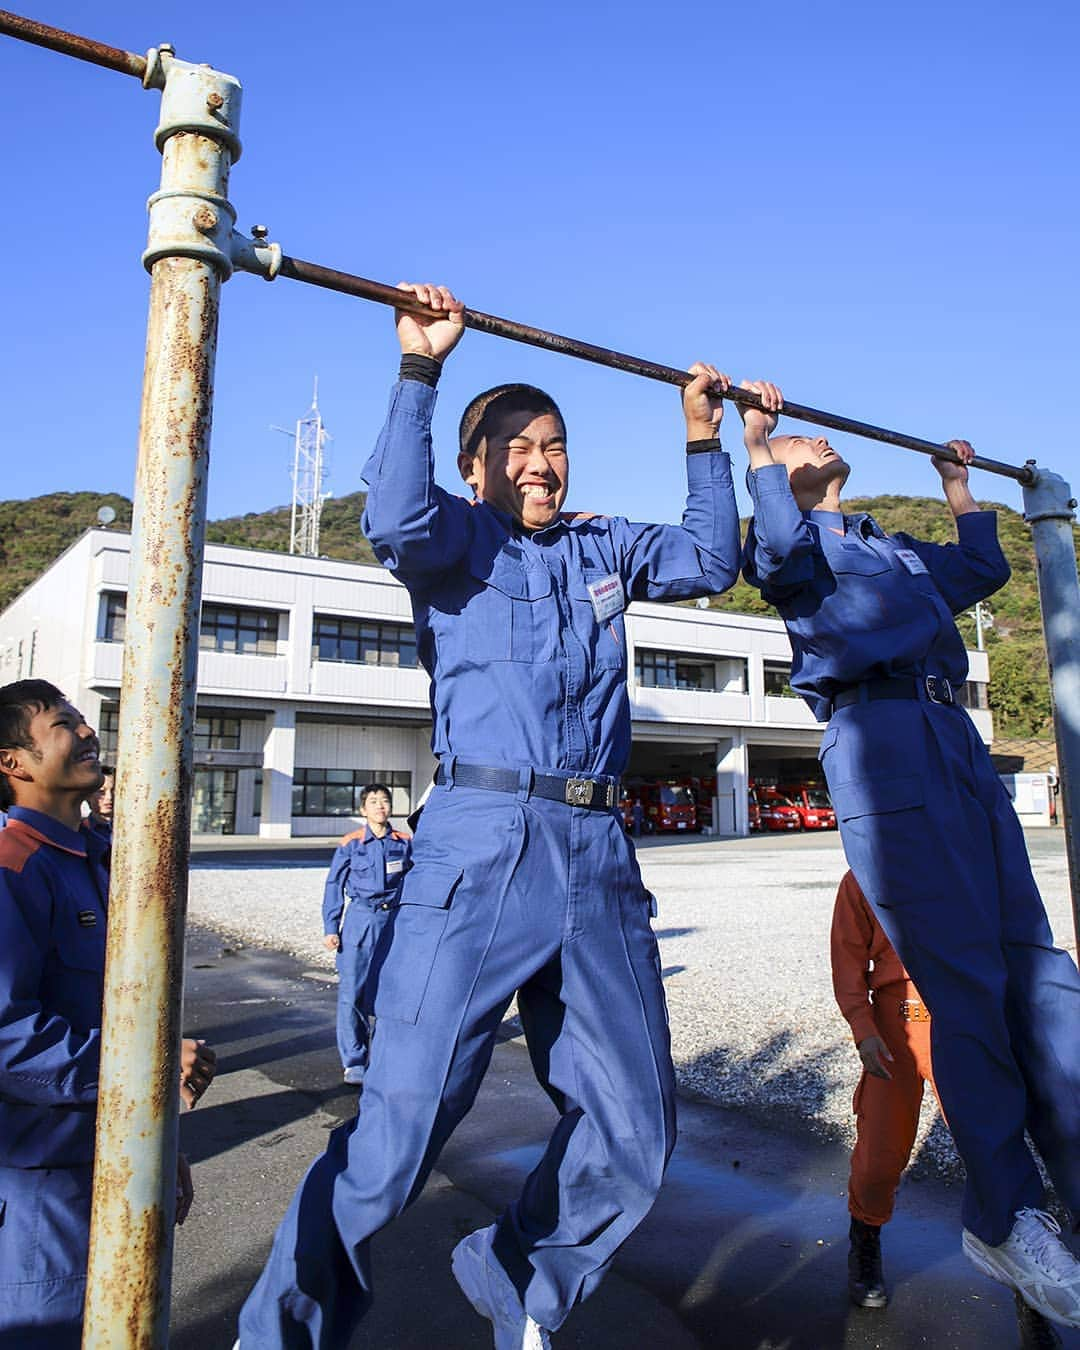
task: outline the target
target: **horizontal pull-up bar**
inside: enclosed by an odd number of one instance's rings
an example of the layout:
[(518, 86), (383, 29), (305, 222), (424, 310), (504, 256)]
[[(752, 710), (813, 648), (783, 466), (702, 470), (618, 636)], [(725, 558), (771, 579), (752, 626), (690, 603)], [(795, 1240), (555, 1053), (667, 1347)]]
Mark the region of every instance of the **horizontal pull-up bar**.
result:
[(94, 41), (0, 9), (0, 33), (143, 80), (148, 63), (144, 56)]
[[(694, 378), (688, 372), (468, 308), (463, 316), (466, 327), (673, 385), (684, 386)], [(401, 289), (284, 255), (278, 275), (401, 309), (426, 317), (433, 317), (437, 314)], [(786, 400), (781, 415), (797, 420), (958, 462), (960, 458), (947, 446)], [(1030, 466), (1017, 466), (977, 456), (972, 466), (1027, 484), (1035, 479)], [(757, 394), (733, 387), (724, 396), (742, 407), (762, 407)]]
[[(684, 386), (692, 379), (688, 372), (475, 310), (466, 310), (464, 320), (466, 327), (673, 385)], [(149, 63), (146, 58), (0, 10), (0, 32), (84, 60), (145, 80)], [(429, 316), (435, 313), (395, 287), (286, 256), (273, 273), (342, 293)], [(782, 415), (800, 421), (960, 463), (959, 457), (947, 446), (786, 400)], [(971, 465), (1027, 485), (1036, 477), (1031, 466), (1017, 466), (978, 456)], [(243, 241), (246, 246), (234, 260), (241, 269), (266, 272), (249, 241)], [(733, 387), (725, 396), (742, 407), (762, 407), (757, 395)]]

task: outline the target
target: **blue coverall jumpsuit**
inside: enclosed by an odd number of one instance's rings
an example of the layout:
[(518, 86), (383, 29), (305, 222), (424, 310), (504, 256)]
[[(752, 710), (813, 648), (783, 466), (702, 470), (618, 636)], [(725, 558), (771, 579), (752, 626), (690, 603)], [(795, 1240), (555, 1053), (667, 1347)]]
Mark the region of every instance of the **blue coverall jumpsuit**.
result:
[(365, 994), (367, 977), (378, 942), (397, 897), (409, 862), (411, 850), (410, 837), (389, 829), (380, 839), (366, 825), (343, 838), (333, 857), (325, 885), (322, 913), (325, 934), (339, 936), (337, 966), (339, 978), (336, 1031), (339, 1052), (344, 1070), (364, 1070), (368, 1060), (370, 1033), (368, 1017), (369, 1001)]
[[(870, 516), (799, 510), (781, 464), (748, 475), (755, 512), (745, 551), (745, 575), (783, 615), (793, 649), (792, 683), (826, 727), (820, 752), (849, 865), (932, 1014), (932, 1056), (941, 1103), (967, 1171), (962, 1217), (966, 1227), (991, 1246), (1005, 1241), (1018, 1208), (1041, 1205), (1044, 1188), (1023, 1134), (1027, 1126), (1074, 1221), (1080, 1214), (1080, 977), (1071, 956), (1055, 947), (1015, 812), (967, 713), (944, 699), (967, 679), (967, 655), (952, 616), (996, 591), (1008, 578), (1009, 568), (997, 541), (995, 512), (972, 512), (957, 517), (958, 544), (940, 545), (885, 534)], [(885, 696), (910, 687), (906, 697)]]
[(14, 805), (0, 837), (0, 1350), (77, 1350), (80, 1343), (88, 1247), (106, 937), (107, 842), (85, 827), (76, 832), (43, 814)]
[[(736, 577), (740, 543), (729, 461), (715, 441), (688, 457), (689, 494), (682, 527), (631, 523), (622, 518), (568, 517), (530, 535), (493, 507), (452, 496), (434, 485), (430, 431), (435, 390), (408, 378), (393, 390), (389, 418), (364, 475), (370, 486), (364, 526), (380, 560), (405, 583), (412, 598), (420, 658), (432, 677), (433, 745), (442, 777), (424, 807), (373, 1002), (378, 1021), (359, 1116), (338, 1129), (301, 1184), (239, 1322), (242, 1347), (340, 1347), (372, 1299), (368, 1239), (418, 1195), (446, 1139), (471, 1106), (492, 1053), (497, 1029), (515, 990), (535, 1072), (561, 1114), (546, 1152), (499, 1224), (494, 1249), (530, 1317), (551, 1330), (595, 1287), (616, 1250), (651, 1208), (675, 1139), (673, 1073), (657, 946), (650, 923), (650, 903), (618, 810), (573, 806), (530, 793), (532, 772), (595, 779), (602, 795), (628, 760), (630, 730), (623, 613), (599, 623), (588, 586), (617, 577), (624, 599), (675, 600), (723, 591)], [(458, 764), (502, 766), (518, 774), (516, 794), (464, 786), (454, 780)]]

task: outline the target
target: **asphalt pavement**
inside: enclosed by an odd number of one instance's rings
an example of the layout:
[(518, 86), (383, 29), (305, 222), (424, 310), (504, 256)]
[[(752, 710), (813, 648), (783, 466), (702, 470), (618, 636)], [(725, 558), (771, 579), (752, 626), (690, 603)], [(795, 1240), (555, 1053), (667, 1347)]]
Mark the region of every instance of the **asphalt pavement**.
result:
[[(934, 1179), (906, 1182), (884, 1240), (886, 1274), (894, 1296), (884, 1313), (854, 1309), (845, 1298), (847, 1151), (757, 1116), (681, 1098), (679, 1141), (662, 1194), (650, 1216), (621, 1251), (597, 1293), (573, 1313), (553, 1341), (556, 1350), (688, 1350), (693, 1347), (767, 1350), (906, 1350), (910, 1347), (979, 1350), (1018, 1345), (1011, 1295), (977, 1274), (960, 1253), (959, 1190)], [(356, 1094), (343, 1084), (333, 1036), (335, 985), (327, 975), (274, 952), (228, 945), (219, 935), (190, 932), (184, 1033), (205, 1036), (219, 1052), (219, 1076), (200, 1106), (181, 1121), (182, 1143), (195, 1167), (196, 1203), (175, 1244), (173, 1350), (229, 1350), (235, 1336), (236, 1318), (295, 1185), (331, 1130), (356, 1109)], [(419, 1201), (372, 1244), (378, 1300), (351, 1344), (353, 1350), (488, 1350), (488, 1326), (471, 1310), (449, 1273), (449, 1253), (462, 1235), (490, 1221), (514, 1195), (544, 1146), (555, 1112), (533, 1079), (525, 1047), (508, 1023), (475, 1108), (450, 1142)], [(1080, 1333), (1067, 1332), (1068, 1350), (1080, 1350)]]

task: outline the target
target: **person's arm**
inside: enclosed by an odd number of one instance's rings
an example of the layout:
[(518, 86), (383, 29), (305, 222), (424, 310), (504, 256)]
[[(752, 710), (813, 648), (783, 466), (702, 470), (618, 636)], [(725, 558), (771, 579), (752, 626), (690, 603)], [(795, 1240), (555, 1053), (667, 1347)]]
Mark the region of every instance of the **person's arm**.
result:
[(19, 873), (0, 868), (0, 1094), (13, 1100), (40, 1106), (90, 1105), (97, 1100), (100, 1056), (100, 1027), (81, 1031), (41, 1003), (41, 986), (51, 939), (49, 924), (51, 896), (32, 891), (43, 884), (31, 866)]
[(843, 879), (838, 890), (833, 914), (830, 937), (832, 984), (836, 1003), (851, 1029), (856, 1044), (866, 1037), (877, 1033), (867, 978), (869, 970), (872, 930), (862, 906), (858, 901), (857, 884), (849, 872)]
[(371, 457), (361, 471), (369, 486), (362, 526), (380, 563), (396, 572), (419, 574), (443, 571), (461, 559), (471, 539), (472, 526), (469, 503), (435, 486), (430, 426), (436, 399), (436, 386), (442, 363), (463, 335), (463, 305), (445, 288), (404, 284), (400, 287), (443, 315), (429, 320), (395, 310), (402, 359), (399, 380), (392, 392), (388, 416)]
[(997, 538), (997, 512), (981, 509), (970, 492), (967, 465), (976, 453), (968, 441), (954, 440), (947, 443), (961, 456), (962, 464), (934, 457), (932, 461), (942, 478), (946, 500), (956, 521), (958, 542), (942, 545), (918, 540), (904, 534), (892, 536), (903, 545), (913, 550), (922, 561), (951, 611), (957, 613), (986, 598), (1002, 587), (1009, 580), (1010, 568)]
[(792, 594), (812, 580), (814, 573), (814, 554), (818, 546), (813, 531), (795, 500), (785, 465), (774, 462), (769, 437), (776, 425), (783, 397), (777, 386), (765, 381), (743, 381), (741, 387), (758, 393), (765, 405), (763, 410), (740, 407), (749, 462), (747, 481), (754, 509), (743, 552), (743, 574), (749, 584), (762, 591), (764, 598), (774, 603)]
[(686, 422), (688, 495), (681, 525), (640, 524), (619, 520), (613, 525), (621, 557), (621, 571), (628, 599), (659, 600), (688, 599), (727, 591), (738, 577), (740, 552), (737, 509), (732, 485), (730, 460), (717, 438), (723, 414), (722, 392), (730, 386), (730, 379), (712, 366), (697, 362), (691, 369), (696, 378), (683, 389), (683, 409)]
[(349, 845), (340, 845), (334, 853), (325, 884), (322, 911), (324, 934), (324, 946), (331, 950), (337, 950), (341, 947), (339, 933), (344, 905), (344, 883), (349, 867), (351, 850)]
[(188, 1110), (194, 1109), (201, 1097), (211, 1084), (216, 1073), (216, 1052), (201, 1039), (183, 1038), (181, 1042), (181, 1060), (180, 1093), (182, 1102)]

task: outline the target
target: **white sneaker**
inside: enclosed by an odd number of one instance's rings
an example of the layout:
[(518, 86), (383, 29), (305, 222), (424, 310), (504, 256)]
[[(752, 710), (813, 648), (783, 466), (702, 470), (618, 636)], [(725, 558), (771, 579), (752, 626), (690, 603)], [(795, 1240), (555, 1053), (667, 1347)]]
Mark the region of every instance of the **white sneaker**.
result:
[(490, 1249), (495, 1230), (493, 1226), (469, 1235), (458, 1244), (452, 1255), (452, 1269), (457, 1282), (476, 1311), (492, 1323), (495, 1350), (551, 1350), (549, 1333), (524, 1312), (516, 1289)]
[(996, 1246), (989, 1246), (969, 1231), (964, 1229), (962, 1243), (964, 1252), (978, 1268), (993, 1279), (1016, 1290), (1028, 1305), (1048, 1318), (1064, 1326), (1080, 1328), (1080, 1263), (1061, 1241), (1059, 1224), (1049, 1213), (1033, 1208), (1025, 1208), (1018, 1211), (1012, 1228), (1005, 1242)]

